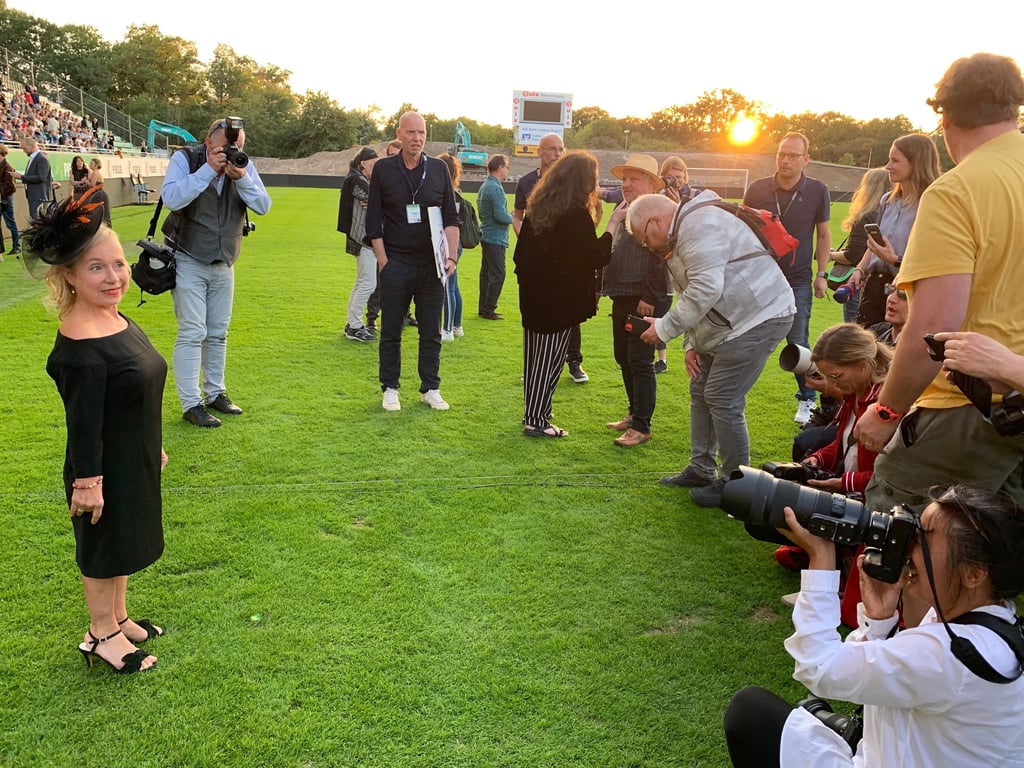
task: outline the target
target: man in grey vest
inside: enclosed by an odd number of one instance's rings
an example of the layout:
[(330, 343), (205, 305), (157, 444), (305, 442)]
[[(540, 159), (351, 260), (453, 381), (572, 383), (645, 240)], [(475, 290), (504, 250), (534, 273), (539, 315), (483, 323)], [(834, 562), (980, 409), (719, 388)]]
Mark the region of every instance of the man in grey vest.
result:
[(241, 242), (247, 222), (247, 208), (260, 215), (268, 213), (272, 202), (253, 164), (229, 157), (227, 148), (244, 149), (245, 131), (241, 128), (233, 145), (226, 135), (234, 132), (238, 117), (214, 120), (203, 146), (179, 150), (172, 156), (161, 192), (162, 201), (171, 211), (162, 228), (167, 244), (176, 248), (177, 272), (173, 300), (178, 329), (173, 355), (174, 377), (185, 420), (199, 427), (218, 427), (222, 423), (208, 409), (235, 416), (243, 411), (228, 398), (225, 383), (226, 343), (233, 302), (234, 280), (233, 266), (240, 253)]

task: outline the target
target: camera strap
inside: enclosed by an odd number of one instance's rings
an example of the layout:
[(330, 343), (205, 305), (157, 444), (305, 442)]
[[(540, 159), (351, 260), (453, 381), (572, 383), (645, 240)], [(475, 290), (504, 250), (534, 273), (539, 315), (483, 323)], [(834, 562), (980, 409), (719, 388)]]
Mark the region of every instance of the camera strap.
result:
[(935, 611), (950, 637), (950, 645), (953, 655), (973, 673), (990, 683), (999, 684), (1010, 684), (1020, 678), (1024, 669), (1024, 627), (1019, 616), (1013, 624), (986, 613), (975, 611), (971, 611), (953, 619), (953, 623), (964, 624), (973, 624), (983, 626), (999, 635), (1010, 647), (1016, 656), (1022, 669), (1011, 677), (1005, 676), (995, 670), (969, 639), (955, 634), (946, 619), (939, 604), (930, 554), (926, 536), (922, 534), (919, 538), (928, 580), (933, 594)]

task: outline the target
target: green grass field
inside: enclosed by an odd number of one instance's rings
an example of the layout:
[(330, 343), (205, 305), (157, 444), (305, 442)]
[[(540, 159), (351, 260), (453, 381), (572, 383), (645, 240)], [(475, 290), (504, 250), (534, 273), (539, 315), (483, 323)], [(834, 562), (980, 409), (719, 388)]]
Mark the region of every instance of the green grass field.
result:
[[(688, 395), (679, 342), (670, 344), (668, 372), (660, 376), (653, 441), (634, 450), (616, 448), (604, 423), (625, 415), (625, 395), (612, 355), (608, 301), (582, 331), (587, 385), (563, 378), (553, 401), (557, 423), (572, 434), (565, 440), (531, 440), (521, 436), (521, 332), (511, 256), (499, 323), (476, 318), (479, 249), (465, 252), (460, 268), (467, 334), (442, 348), (442, 391), (452, 410), (437, 413), (418, 403), (414, 328), (406, 331), (403, 411), (389, 414), (380, 409), (376, 345), (348, 341), (341, 335), (355, 267), (334, 227), (337, 192), (273, 188), (274, 208), (245, 243), (239, 264), (228, 363), (229, 393), (247, 412), (212, 431), (183, 423), (170, 374), (165, 395), (164, 443), (170, 458), (164, 477), (166, 553), (155, 565), (131, 579), (130, 612), (163, 625), (168, 633), (146, 646), (160, 656), (156, 671), (127, 677), (85, 668), (75, 648), (88, 624), (60, 482), (65, 439), (62, 404), (43, 367), (59, 322), (41, 301), (46, 289), (10, 257), (0, 268), (0, 519), (5, 533), (0, 540), (0, 766), (190, 767), (463, 766), (565, 767), (728, 766), (720, 720), (730, 694), (745, 684), (763, 685), (795, 700), (803, 695), (781, 644), (792, 624), (778, 597), (797, 588), (797, 576), (776, 566), (770, 545), (753, 540), (722, 512), (695, 507), (685, 491), (660, 487), (656, 479), (684, 467), (688, 456)], [(754, 463), (789, 457), (794, 428), (793, 381), (772, 360), (749, 400)], [(175, 330), (170, 295), (151, 298), (140, 308), (135, 287), (121, 304), (170, 362)], [(153, 209), (132, 206), (114, 211), (115, 226), (133, 262)], [(811, 337), (841, 319), (841, 307), (830, 299), (815, 302)], [(847, 206), (833, 206), (834, 233)]]

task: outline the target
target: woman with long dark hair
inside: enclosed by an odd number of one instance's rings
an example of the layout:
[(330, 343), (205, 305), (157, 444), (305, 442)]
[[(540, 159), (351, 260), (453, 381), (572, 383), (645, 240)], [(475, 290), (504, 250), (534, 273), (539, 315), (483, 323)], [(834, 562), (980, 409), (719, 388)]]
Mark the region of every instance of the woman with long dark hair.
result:
[(90, 187), (89, 178), (89, 169), (82, 157), (76, 155), (72, 160), (70, 173), (71, 175), (71, 197), (76, 198), (80, 196)]
[(584, 151), (570, 151), (544, 173), (529, 197), (513, 260), (520, 290), (520, 306), (523, 327), (524, 373), (524, 435), (557, 438), (568, 435), (566, 431), (550, 423), (552, 396), (563, 368), (571, 328), (595, 315), (597, 310), (597, 271), (610, 261), (612, 237), (608, 232), (598, 237), (596, 233), (597, 187), (598, 162), (593, 155)]

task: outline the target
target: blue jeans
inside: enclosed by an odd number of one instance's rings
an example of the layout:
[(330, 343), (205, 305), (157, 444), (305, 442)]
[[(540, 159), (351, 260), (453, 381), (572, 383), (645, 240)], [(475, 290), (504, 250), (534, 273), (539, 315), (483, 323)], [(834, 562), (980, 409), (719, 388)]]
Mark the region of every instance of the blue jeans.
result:
[(638, 336), (625, 331), (626, 316), (636, 313), (640, 297), (612, 297), (612, 323), (613, 349), (615, 360), (619, 366), (628, 401), (629, 414), (632, 418), (632, 428), (643, 433), (651, 433), (651, 422), (656, 404), (656, 378), (653, 367), (655, 348), (641, 340)]
[[(787, 342), (809, 348), (809, 324), (813, 299), (813, 285), (809, 282), (804, 282), (799, 285), (791, 286), (796, 307), (796, 314), (793, 318), (792, 326), (786, 337)], [(805, 376), (801, 374), (794, 374), (798, 390), (795, 396), (798, 400), (816, 400), (816, 391), (806, 385)]]
[(421, 383), (419, 391), (423, 393), (440, 387), (439, 367), (441, 347), (440, 332), (442, 305), (444, 301), (444, 290), (432, 261), (424, 260), (417, 263), (390, 258), (378, 274), (381, 309), (379, 352), (379, 378), (382, 390), (389, 388), (399, 389), (401, 370), (401, 341), (405, 317), (411, 302), (415, 299), (419, 339), (418, 371)]
[(454, 326), (462, 326), (463, 300), (458, 281), (458, 267), (448, 278), (445, 287), (445, 296), (443, 308), (443, 316), (442, 327), (444, 331), (451, 332)]
[(690, 464), (703, 476), (713, 479), (718, 473), (718, 458), (721, 457), (721, 477), (728, 479), (730, 473), (741, 465), (749, 465), (750, 444), (745, 415), (746, 396), (762, 372), (766, 362), (793, 323), (791, 316), (767, 320), (738, 337), (720, 344), (713, 354), (699, 353), (700, 374), (690, 382), (691, 450)]
[(209, 402), (225, 391), (226, 339), (232, 311), (234, 282), (233, 268), (224, 262), (207, 265), (179, 252), (176, 257), (176, 286), (172, 294), (178, 330), (173, 353), (173, 368), (176, 388), (183, 412), (204, 402)]
[[(15, 217), (15, 202), (13, 198), (3, 201), (3, 220), (11, 234), (12, 244), (12, 250), (20, 250), (20, 234)], [(2, 233), (0, 233), (0, 251), (3, 251), (2, 240)]]

